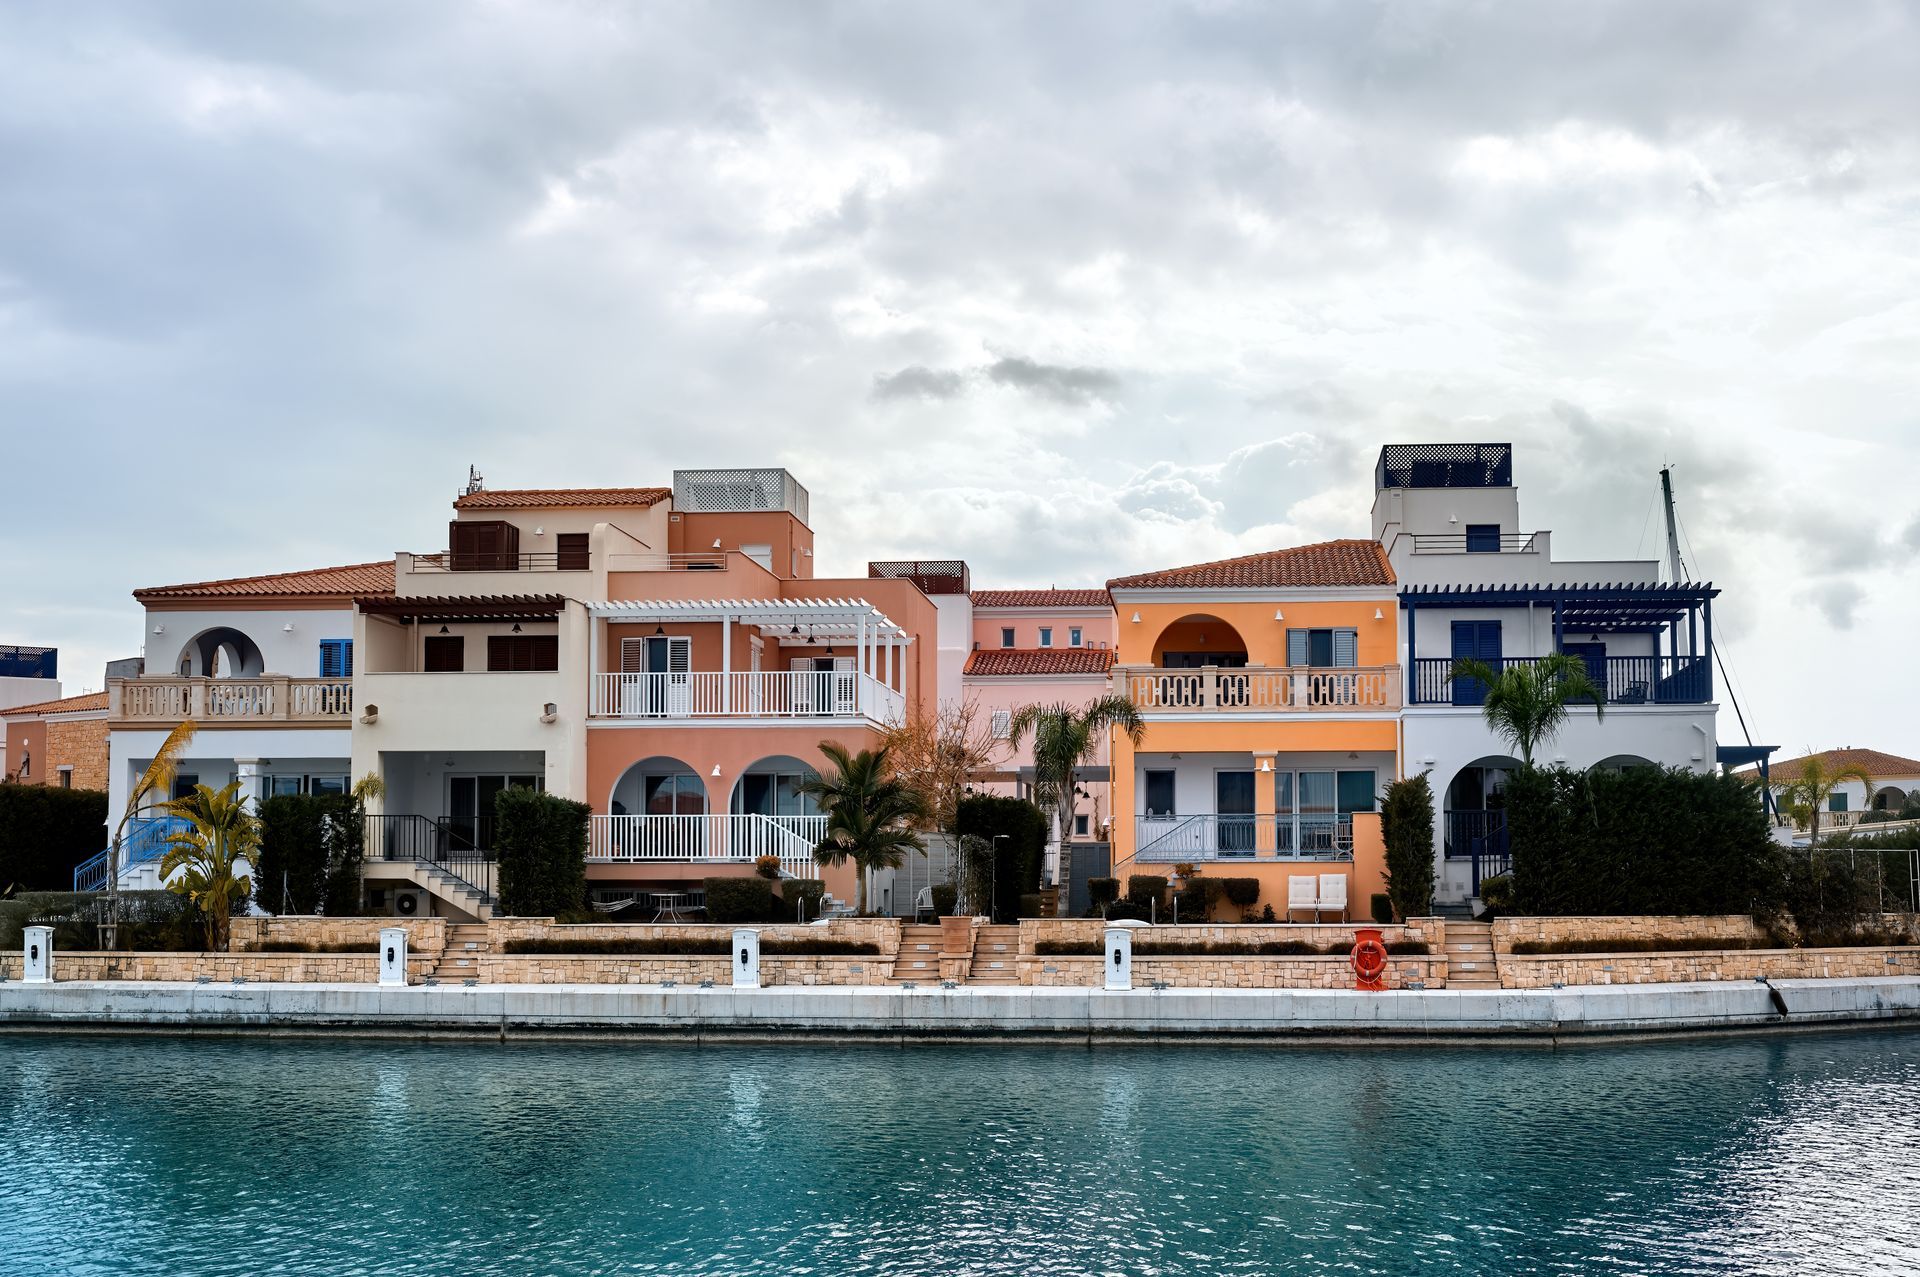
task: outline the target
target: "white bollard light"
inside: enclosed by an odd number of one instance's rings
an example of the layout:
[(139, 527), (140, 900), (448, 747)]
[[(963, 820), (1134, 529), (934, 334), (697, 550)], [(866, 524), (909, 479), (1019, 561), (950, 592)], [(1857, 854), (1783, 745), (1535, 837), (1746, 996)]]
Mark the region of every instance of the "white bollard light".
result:
[(36, 984), (53, 982), (53, 928), (45, 926), (31, 926), (24, 929), (24, 961), (23, 982)]
[(760, 965), (760, 939), (758, 930), (743, 928), (733, 931), (733, 960), (732, 983), (735, 988), (761, 988)]
[(1133, 950), (1131, 929), (1119, 927), (1106, 929), (1104, 941), (1105, 963), (1105, 975), (1104, 988), (1108, 990), (1131, 990), (1133, 986), (1132, 975)]
[(394, 927), (382, 929), (380, 933), (380, 958), (378, 983), (383, 986), (405, 986), (407, 982), (407, 952), (408, 934), (405, 928)]

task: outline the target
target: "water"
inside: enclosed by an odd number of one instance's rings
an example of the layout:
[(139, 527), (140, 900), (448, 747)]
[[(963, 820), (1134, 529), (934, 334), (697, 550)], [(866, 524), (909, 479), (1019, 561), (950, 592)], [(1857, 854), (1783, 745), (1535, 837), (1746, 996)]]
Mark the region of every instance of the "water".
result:
[(1070, 1049), (458, 1045), (0, 1037), (0, 1273), (13, 1274), (971, 1273), (1920, 1273), (1920, 1031), (1893, 1031), (1549, 1050)]

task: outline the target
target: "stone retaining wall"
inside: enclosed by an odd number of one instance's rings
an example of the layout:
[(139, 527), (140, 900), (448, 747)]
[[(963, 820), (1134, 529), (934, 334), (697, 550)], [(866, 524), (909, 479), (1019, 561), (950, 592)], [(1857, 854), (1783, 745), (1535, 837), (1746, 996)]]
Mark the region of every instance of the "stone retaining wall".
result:
[[(658, 984), (666, 982), (695, 986), (705, 979), (720, 987), (731, 987), (731, 960), (728, 954), (691, 956), (633, 955), (510, 954), (481, 956), (477, 961), (482, 984)], [(885, 984), (892, 959), (870, 956), (841, 957), (764, 956), (760, 967), (764, 986), (849, 986)]]
[[(1356, 980), (1348, 958), (1337, 956), (1186, 955), (1163, 957), (1135, 956), (1133, 967), (1134, 988), (1148, 988), (1161, 981), (1174, 988), (1264, 989), (1353, 989)], [(1104, 967), (1102, 957), (1074, 955), (1045, 956), (1023, 955), (1019, 961), (1021, 984), (1044, 987), (1097, 987), (1104, 982)], [(1429, 957), (1391, 956), (1385, 982), (1388, 988), (1420, 987), (1436, 989), (1446, 987), (1448, 959), (1442, 954)]]
[[(1405, 924), (1378, 925), (1369, 923), (1333, 924), (1204, 924), (1162, 925), (1140, 930), (1140, 944), (1149, 936), (1156, 942), (1235, 944), (1257, 945), (1261, 943), (1299, 941), (1322, 947), (1335, 943), (1351, 946), (1356, 930), (1365, 927), (1380, 931), (1385, 942), (1424, 941), (1437, 956), (1445, 949), (1445, 920), (1438, 918), (1409, 919)], [(1020, 953), (1034, 954), (1040, 941), (1099, 944), (1110, 924), (1100, 919), (1022, 919), (1019, 924)]]
[[(265, 954), (241, 953), (55, 951), (53, 971), (55, 982), (113, 980), (190, 982), (203, 978), (226, 983), (237, 977), (249, 982), (276, 983), (377, 983), (379, 955), (370, 947), (366, 953)], [(22, 979), (23, 955), (11, 954), (0, 959), (0, 971), (9, 981)], [(409, 956), (410, 981), (417, 982), (433, 967), (433, 958)]]
[(1920, 975), (1920, 946), (1825, 949), (1774, 949), (1706, 950), (1694, 952), (1557, 955), (1498, 955), (1502, 987), (1509, 989), (1709, 981), (1752, 981), (1762, 976), (1772, 979), (1823, 978), (1869, 978)]
[[(701, 924), (673, 923), (633, 924), (608, 923), (558, 924), (551, 918), (495, 918), (487, 923), (489, 944), (496, 955), (505, 955), (508, 940), (545, 939), (577, 941), (703, 939), (730, 943), (735, 927), (729, 924)], [(777, 924), (743, 924), (759, 931), (763, 944), (773, 941), (787, 942), (826, 939), (836, 942), (876, 944), (880, 958), (889, 961), (898, 953), (901, 924), (897, 919), (834, 918), (825, 925)]]
[(329, 917), (325, 916), (283, 916), (275, 917), (237, 917), (232, 920), (230, 949), (241, 953), (267, 942), (288, 942), (315, 945), (351, 944), (365, 947), (370, 953), (377, 948), (380, 930), (395, 926), (407, 930), (409, 953), (437, 958), (445, 949), (448, 921), (440, 918)]
[(1516, 942), (1550, 943), (1568, 941), (1586, 942), (1623, 938), (1648, 941), (1710, 938), (1741, 941), (1764, 940), (1767, 933), (1747, 915), (1679, 916), (1501, 917), (1491, 923), (1491, 937), (1494, 950), (1504, 958)]

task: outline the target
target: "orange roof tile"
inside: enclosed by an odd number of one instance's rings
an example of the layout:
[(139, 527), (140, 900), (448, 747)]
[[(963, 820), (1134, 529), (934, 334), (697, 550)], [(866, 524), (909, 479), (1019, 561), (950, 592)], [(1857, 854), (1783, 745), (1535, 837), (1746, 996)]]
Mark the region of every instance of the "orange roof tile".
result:
[(1341, 587), (1392, 585), (1396, 579), (1384, 549), (1375, 540), (1341, 539), (1109, 580), (1108, 589), (1181, 587), (1188, 588)]
[(969, 677), (1091, 675), (1105, 676), (1113, 663), (1113, 649), (1066, 648), (1062, 649), (981, 649), (971, 652), (962, 674)]
[(1797, 780), (1800, 776), (1809, 757), (1820, 757), (1829, 773), (1840, 767), (1859, 767), (1875, 778), (1920, 776), (1920, 761), (1872, 749), (1845, 748), (1822, 751), (1815, 755), (1808, 755), (1772, 763), (1769, 769), (1770, 779), (1777, 781)]
[(105, 691), (101, 691), (0, 710), (0, 717), (42, 716), (58, 714), (92, 711), (104, 711), (108, 706), (108, 696)]
[(626, 506), (631, 507), (650, 507), (673, 497), (671, 488), (649, 487), (623, 487), (619, 488), (581, 488), (486, 490), (460, 495), (453, 503), (455, 509), (511, 509)]
[(977, 608), (1107, 608), (1111, 606), (1110, 596), (1105, 589), (1097, 588), (1084, 589), (1078, 588), (1065, 589), (1049, 588), (1042, 589), (981, 590), (970, 593), (971, 604)]
[(395, 589), (393, 561), (377, 562), (137, 589), (133, 597), (142, 602), (161, 599), (210, 597), (307, 596), (337, 596), (343, 598), (364, 594), (388, 594)]

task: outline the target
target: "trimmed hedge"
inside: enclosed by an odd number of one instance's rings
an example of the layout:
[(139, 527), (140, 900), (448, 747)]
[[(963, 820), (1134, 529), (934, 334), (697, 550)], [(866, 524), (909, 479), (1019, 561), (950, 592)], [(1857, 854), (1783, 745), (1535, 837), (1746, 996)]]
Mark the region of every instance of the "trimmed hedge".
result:
[[(596, 955), (607, 956), (728, 956), (731, 949), (731, 937), (686, 937), (607, 939), (552, 937), (521, 938), (508, 941), (504, 951), (510, 954)], [(823, 939), (763, 940), (761, 947), (762, 956), (877, 956), (881, 951), (876, 943)]]
[(1394, 917), (1394, 908), (1389, 893), (1372, 893), (1370, 897), (1370, 914), (1373, 921), (1379, 924), (1392, 924)]
[(958, 895), (958, 888), (949, 882), (931, 886), (931, 901), (935, 915), (941, 917), (954, 916), (954, 911), (957, 907)]
[(1169, 879), (1158, 875), (1136, 875), (1128, 876), (1126, 898), (1127, 902), (1143, 911), (1151, 904), (1165, 905)]
[(282, 795), (266, 799), (260, 806), (261, 840), (253, 880), (253, 903), (264, 912), (276, 914), (352, 916), (359, 913), (365, 832), (363, 813), (357, 802), (343, 795)]
[[(1021, 896), (1039, 890), (1040, 871), (1049, 832), (1049, 822), (1038, 806), (1026, 800), (990, 795), (972, 795), (963, 798), (958, 805), (956, 833), (984, 838), (995, 849), (993, 919), (997, 921), (1018, 916)], [(994, 842), (995, 835), (1006, 835), (1005, 842)]]
[(1394, 913), (1403, 919), (1430, 915), (1435, 884), (1434, 827), (1434, 798), (1427, 772), (1393, 782), (1387, 786), (1382, 806), (1382, 819), (1388, 893), (1392, 912), (1384, 919), (1375, 911), (1375, 921), (1390, 922)]
[(585, 866), (590, 806), (529, 788), (513, 787), (502, 790), (495, 798), (496, 834), (499, 886), (497, 912), (505, 916), (535, 917), (553, 916), (587, 907)]
[(107, 848), (107, 795), (101, 791), (65, 789), (40, 785), (0, 784), (0, 892), (71, 892), (74, 867)]
[(784, 923), (798, 921), (797, 901), (805, 899), (807, 921), (818, 917), (825, 890), (823, 882), (811, 879), (785, 879), (778, 882), (755, 876), (706, 878), (703, 882), (708, 920), (715, 923)]
[(1229, 877), (1217, 880), (1221, 883), (1226, 898), (1231, 904), (1247, 909), (1257, 903), (1260, 893), (1260, 879), (1249, 877)]
[(313, 943), (293, 941), (267, 941), (246, 947), (246, 952), (263, 953), (330, 953), (374, 955), (378, 953), (378, 946), (361, 943)]
[(1040, 918), (1046, 916), (1045, 909), (1045, 897), (1043, 893), (1024, 893), (1020, 896), (1018, 918)]
[(1118, 878), (1106, 877), (1088, 878), (1087, 883), (1089, 900), (1096, 907), (1113, 903), (1118, 898), (1120, 885)]
[[(105, 915), (105, 893), (28, 893), (0, 902), (0, 949), (18, 954), (26, 925), (53, 925), (55, 950), (97, 951), (99, 944), (97, 922)], [(165, 890), (120, 892), (121, 922), (118, 947), (124, 951), (204, 951), (205, 927), (198, 907), (186, 896)]]

